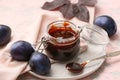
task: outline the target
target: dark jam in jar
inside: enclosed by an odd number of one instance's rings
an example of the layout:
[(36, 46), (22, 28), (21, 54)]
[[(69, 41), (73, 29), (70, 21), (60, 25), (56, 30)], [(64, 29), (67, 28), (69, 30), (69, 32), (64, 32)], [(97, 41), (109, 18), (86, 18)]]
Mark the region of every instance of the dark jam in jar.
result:
[(73, 26), (69, 24), (71, 23), (65, 22), (63, 23), (59, 23), (63, 25), (56, 24), (58, 25), (54, 24), (53, 24), (49, 27), (48, 34), (51, 36), (49, 41), (47, 41), (47, 45), (46, 49), (47, 55), (51, 58), (55, 60), (62, 61), (66, 61), (71, 59), (76, 55), (77, 55), (78, 52), (80, 48), (79, 42), (80, 44), (79, 33), (77, 30), (73, 30), (72, 27)]

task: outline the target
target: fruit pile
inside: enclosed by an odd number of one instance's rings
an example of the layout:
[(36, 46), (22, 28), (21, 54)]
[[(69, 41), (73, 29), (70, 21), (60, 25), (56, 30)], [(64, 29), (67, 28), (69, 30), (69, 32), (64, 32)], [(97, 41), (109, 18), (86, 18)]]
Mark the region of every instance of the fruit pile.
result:
[[(50, 72), (51, 67), (51, 63), (48, 57), (46, 56), (48, 55), (43, 54), (42, 51), (40, 53), (39, 50), (35, 50), (29, 42), (21, 40), (15, 42), (11, 45), (10, 52), (10, 53), (13, 59), (19, 61), (28, 61), (32, 71), (38, 74), (43, 75), (44, 75)], [(106, 15), (102, 16), (98, 16), (94, 21), (94, 24), (99, 26), (100, 27), (101, 27), (108, 33), (109, 37), (113, 36), (116, 32), (117, 31), (117, 27), (115, 21), (109, 16), (105, 16)], [(11, 30), (9, 26), (4, 25), (0, 25), (0, 46), (1, 46), (7, 45), (7, 42), (8, 44), (11, 38)], [(40, 43), (39, 48), (41, 45)]]
[[(51, 64), (49, 59), (46, 55), (41, 52), (43, 51), (39, 52), (39, 50), (34, 50), (34, 49), (30, 43), (25, 41), (19, 40), (20, 41), (16, 41), (16, 42), (12, 44), (10, 51), (10, 53), (13, 59), (19, 61), (28, 61), (32, 71), (36, 73), (41, 75), (45, 75), (45, 74), (49, 73), (49, 72), (51, 68)], [(41, 47), (41, 44), (40, 45)]]
[[(15, 42), (11, 45), (10, 52), (11, 56), (14, 60), (21, 61), (28, 61), (32, 71), (38, 74), (43, 75), (49, 73), (51, 66), (50, 60), (49, 59), (46, 55), (41, 52), (38, 52), (38, 50), (36, 51), (29, 42), (21, 40)], [(5, 25), (0, 25), (0, 45), (1, 47), (7, 45), (9, 42), (11, 38), (11, 28), (9, 26)]]

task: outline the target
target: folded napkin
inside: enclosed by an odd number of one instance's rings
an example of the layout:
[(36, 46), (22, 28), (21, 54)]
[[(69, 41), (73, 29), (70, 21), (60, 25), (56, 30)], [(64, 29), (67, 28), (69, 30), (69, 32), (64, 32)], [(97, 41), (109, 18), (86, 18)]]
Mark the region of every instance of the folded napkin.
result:
[[(30, 69), (29, 65), (28, 67), (28, 62), (20, 62), (12, 59), (10, 55), (10, 46), (16, 41), (20, 40), (24, 40), (30, 42), (32, 44), (34, 44), (41, 39), (41, 38), (45, 33), (46, 28), (48, 24), (54, 21), (59, 20), (64, 20), (64, 19), (61, 13), (57, 11), (52, 11), (54, 12), (49, 11), (41, 10), (43, 9), (38, 9), (39, 14), (33, 14), (38, 16), (36, 17), (32, 17), (31, 18), (32, 14), (29, 14), (27, 17), (25, 13), (21, 15), (18, 11), (17, 9), (24, 8), (19, 6), (20, 5), (10, 6), (15, 4), (13, 3), (12, 4), (9, 2), (2, 2), (0, 4), (4, 4), (6, 3), (8, 8), (9, 7), (13, 7), (9, 9), (6, 9), (6, 5), (4, 7), (0, 8), (0, 24), (4, 24), (10, 26), (11, 30), (12, 28), (12, 32), (11, 41), (5, 46), (0, 48), (0, 80), (16, 80), (18, 76), (24, 73), (29, 71)], [(85, 25), (86, 23), (79, 20), (75, 18), (69, 20), (74, 23), (78, 26), (78, 25), (81, 26)], [(90, 23), (94, 22), (93, 21), (94, 13), (94, 8), (92, 7), (88, 7), (90, 12)], [(23, 2), (25, 2), (24, 0), (23, 1), (19, 1), (19, 3), (18, 4), (24, 5)], [(44, 1), (42, 1), (41, 0), (40, 5), (43, 5)], [(15, 2), (17, 1), (13, 0), (13, 2)], [(31, 5), (34, 6), (36, 5)], [(29, 3), (29, 0), (28, 1)]]

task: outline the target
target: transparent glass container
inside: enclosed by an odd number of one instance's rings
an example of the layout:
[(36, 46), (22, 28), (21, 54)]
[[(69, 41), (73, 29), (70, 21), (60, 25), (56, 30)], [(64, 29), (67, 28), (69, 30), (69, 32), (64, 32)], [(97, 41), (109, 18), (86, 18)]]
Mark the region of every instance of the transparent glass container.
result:
[(66, 61), (70, 60), (80, 52), (80, 38), (84, 39), (87, 42), (93, 44), (101, 45), (105, 45), (106, 46), (109, 41), (108, 35), (106, 31), (100, 27), (95, 25), (89, 24), (82, 26), (79, 27), (72, 23), (73, 22), (65, 21), (57, 21), (50, 23), (47, 28), (46, 31), (46, 37), (45, 35), (46, 40), (44, 45), (46, 53), (48, 56), (49, 57), (54, 60), (61, 61)]
[(71, 22), (67, 21), (57, 21), (50, 23), (47, 28), (47, 40), (45, 46), (46, 46), (45, 50), (48, 56), (53, 59), (59, 61), (67, 61), (71, 59), (79, 52), (80, 48), (80, 36), (78, 27)]

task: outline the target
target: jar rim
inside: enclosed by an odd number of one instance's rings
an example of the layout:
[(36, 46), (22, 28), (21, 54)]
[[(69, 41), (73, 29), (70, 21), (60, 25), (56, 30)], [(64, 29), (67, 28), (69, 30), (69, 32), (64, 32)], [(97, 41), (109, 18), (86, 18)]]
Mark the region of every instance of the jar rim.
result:
[[(80, 33), (79, 33), (79, 28), (75, 24), (67, 20), (58, 20), (58, 21), (55, 21), (49, 24), (46, 30), (47, 30), (47, 34), (49, 36), (49, 38), (55, 39), (53, 39), (58, 41), (58, 44), (61, 44), (62, 45), (62, 44), (71, 44), (72, 42), (75, 42), (77, 38), (79, 38), (80, 35)], [(50, 30), (50, 28), (52, 25), (57, 25), (57, 24), (64, 24), (64, 22), (66, 22), (70, 24), (70, 26), (72, 29), (75, 29), (73, 31), (75, 31), (75, 36), (69, 37), (69, 38), (64, 38), (60, 40), (60, 38), (53, 37), (52, 35), (49, 34), (49, 30)], [(64, 27), (64, 26), (63, 27)], [(69, 40), (69, 41), (68, 40)], [(67, 43), (68, 42), (68, 43)]]

